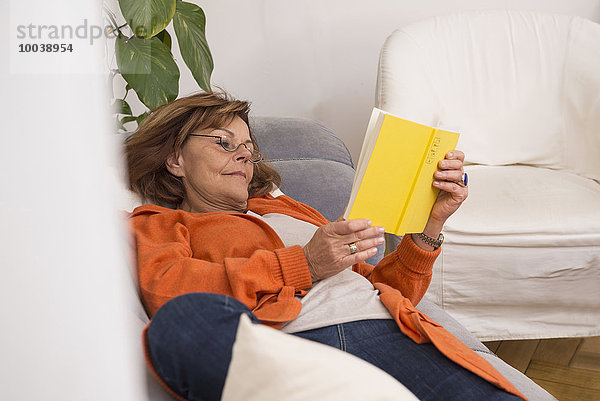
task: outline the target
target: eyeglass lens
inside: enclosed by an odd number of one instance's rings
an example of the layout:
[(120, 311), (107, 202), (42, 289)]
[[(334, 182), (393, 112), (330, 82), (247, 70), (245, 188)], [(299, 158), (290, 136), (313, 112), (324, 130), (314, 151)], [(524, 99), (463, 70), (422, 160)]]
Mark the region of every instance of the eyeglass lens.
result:
[(262, 159), (262, 155), (251, 145), (249, 146), (243, 143), (236, 144), (232, 141), (230, 141), (227, 137), (223, 136), (220, 142), (222, 147), (226, 150), (230, 152), (234, 152), (238, 149), (240, 145), (243, 145), (246, 149), (252, 153), (250, 160), (253, 161), (259, 161)]

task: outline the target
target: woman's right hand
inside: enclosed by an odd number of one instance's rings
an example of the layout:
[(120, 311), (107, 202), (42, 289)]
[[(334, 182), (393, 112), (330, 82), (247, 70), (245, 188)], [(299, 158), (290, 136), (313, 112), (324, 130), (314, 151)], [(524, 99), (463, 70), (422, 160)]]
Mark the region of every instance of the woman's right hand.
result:
[[(355, 264), (363, 261), (377, 253), (377, 246), (384, 242), (383, 234), (385, 228), (377, 226), (371, 226), (371, 222), (366, 219), (354, 219), (350, 220), (338, 221), (324, 225), (317, 230), (311, 239), (303, 248), (310, 269), (311, 277), (313, 282), (330, 277)], [(349, 244), (355, 242), (359, 251), (351, 255)]]

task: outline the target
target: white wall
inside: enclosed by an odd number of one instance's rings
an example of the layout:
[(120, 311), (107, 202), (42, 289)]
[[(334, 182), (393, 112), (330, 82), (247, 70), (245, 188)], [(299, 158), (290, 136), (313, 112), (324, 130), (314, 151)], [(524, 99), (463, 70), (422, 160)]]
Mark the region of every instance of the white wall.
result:
[[(127, 265), (125, 225), (116, 213), (113, 168), (117, 165), (117, 146), (110, 128), (104, 77), (93, 71), (105, 71), (102, 43), (92, 46), (85, 40), (63, 40), (73, 45), (73, 53), (18, 53), (15, 27), (24, 24), (67, 24), (77, 26), (87, 19), (89, 24), (101, 24), (99, 2), (92, 0), (72, 0), (61, 2), (50, 2), (39, 0), (16, 0), (2, 5), (0, 12), (0, 86), (2, 90), (0, 109), (2, 123), (0, 157), (2, 162), (0, 194), (0, 400), (60, 400), (71, 401), (142, 400), (145, 389), (145, 372), (139, 354), (141, 343), (126, 290), (132, 283)], [(41, 43), (46, 41), (24, 39), (21, 43)]]
[[(345, 142), (356, 162), (374, 99), (374, 94), (379, 50), (385, 39), (394, 29), (426, 17), (474, 9), (515, 8), (576, 15), (600, 22), (600, 0), (429, 0), (415, 1), (381, 0), (373, 1), (341, 0), (226, 0), (213, 1), (188, 0), (200, 5), (207, 15), (207, 35), (215, 61), (213, 84), (220, 85), (237, 96), (252, 101), (254, 113), (262, 115), (310, 117), (321, 121), (334, 130)], [(198, 88), (187, 70), (182, 67), (181, 94), (190, 93)]]

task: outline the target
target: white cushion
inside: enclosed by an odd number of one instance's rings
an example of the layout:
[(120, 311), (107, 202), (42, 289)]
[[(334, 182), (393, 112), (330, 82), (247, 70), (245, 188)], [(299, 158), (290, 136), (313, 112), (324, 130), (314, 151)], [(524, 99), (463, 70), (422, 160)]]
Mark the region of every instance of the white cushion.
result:
[(316, 400), (325, 401), (329, 400), (360, 401), (369, 400), (388, 401), (417, 401), (416, 397), (400, 383), (383, 371), (358, 358), (331, 347), (280, 332), (265, 326), (252, 324), (246, 315), (241, 315), (231, 362), (222, 397), (222, 401), (255, 401), (274, 400), (297, 401)]
[(469, 166), (465, 169), (469, 175), (469, 196), (457, 213), (451, 216), (445, 224), (446, 244), (457, 244), (528, 247), (537, 246), (600, 246), (600, 184), (590, 179), (564, 171), (524, 166)]
[(110, 181), (113, 185), (113, 193), (116, 194), (115, 203), (115, 210), (130, 212), (137, 207), (144, 203), (141, 197), (137, 194), (129, 189), (128, 187), (126, 175), (127, 173), (121, 165), (117, 167), (112, 167), (111, 172), (113, 179)]
[(600, 180), (600, 134), (600, 94), (598, 90), (600, 57), (600, 25), (576, 17), (544, 15), (522, 11), (482, 11), (434, 18), (407, 26), (393, 33), (387, 40), (381, 52), (377, 92), (377, 106), (392, 113), (429, 125), (438, 125), (459, 130), (462, 134), (457, 147), (466, 153), (468, 162), (492, 165), (521, 164), (570, 170), (584, 176)]

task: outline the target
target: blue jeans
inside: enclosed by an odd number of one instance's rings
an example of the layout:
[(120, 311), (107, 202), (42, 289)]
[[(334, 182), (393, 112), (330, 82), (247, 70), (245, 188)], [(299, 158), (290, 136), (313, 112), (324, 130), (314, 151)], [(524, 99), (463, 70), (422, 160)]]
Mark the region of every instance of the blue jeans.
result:
[[(175, 298), (159, 309), (153, 318), (147, 332), (152, 363), (158, 374), (173, 391), (187, 399), (195, 401), (220, 400), (231, 358), (231, 354), (240, 314), (247, 314), (254, 323), (260, 323), (247, 307), (235, 299), (223, 295), (202, 293), (192, 293)], [(402, 333), (393, 320), (365, 320), (325, 327), (293, 334), (300, 337), (331, 346), (352, 354), (382, 369), (401, 382), (421, 400), (441, 400), (480, 401), (519, 400), (521, 399), (501, 390), (445, 357), (432, 344), (416, 344)]]

